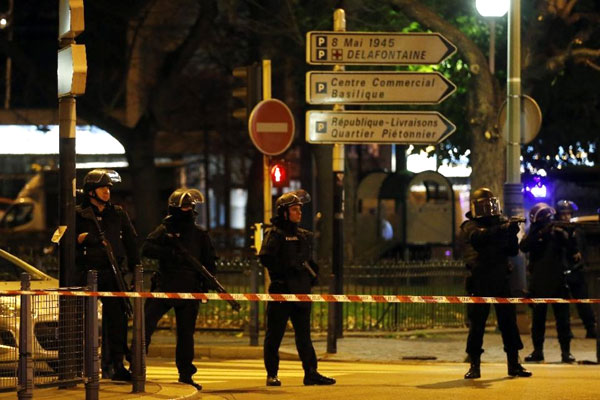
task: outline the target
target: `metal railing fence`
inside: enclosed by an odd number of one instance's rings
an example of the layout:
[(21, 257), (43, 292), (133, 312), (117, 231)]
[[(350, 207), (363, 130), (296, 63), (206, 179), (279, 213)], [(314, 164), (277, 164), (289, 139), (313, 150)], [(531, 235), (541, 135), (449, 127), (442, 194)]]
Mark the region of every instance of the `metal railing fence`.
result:
[[(463, 295), (466, 272), (463, 262), (453, 261), (430, 261), (428, 262), (389, 262), (373, 264), (349, 265), (344, 267), (344, 293), (360, 294), (442, 295)], [(344, 329), (350, 331), (371, 331), (376, 330), (395, 331), (436, 327), (450, 327), (463, 326), (465, 317), (465, 306), (458, 304), (394, 304), (372, 303), (344, 303)], [(210, 301), (201, 305), (196, 328), (201, 330), (238, 331), (247, 331), (250, 323), (250, 303), (244, 301), (239, 313), (234, 313), (226, 302)], [(222, 260), (218, 266), (217, 278), (230, 293), (251, 293), (251, 277), (253, 266), (258, 272), (259, 292), (265, 292), (263, 269), (256, 259)], [(314, 330), (324, 332), (327, 328), (327, 303), (322, 303), (313, 303), (312, 324)], [(313, 289), (313, 293), (327, 293), (331, 274), (329, 265), (321, 266), (319, 282)], [(264, 329), (264, 318), (265, 304), (261, 302), (258, 306), (260, 329)], [(173, 316), (166, 316), (162, 328), (174, 328)]]

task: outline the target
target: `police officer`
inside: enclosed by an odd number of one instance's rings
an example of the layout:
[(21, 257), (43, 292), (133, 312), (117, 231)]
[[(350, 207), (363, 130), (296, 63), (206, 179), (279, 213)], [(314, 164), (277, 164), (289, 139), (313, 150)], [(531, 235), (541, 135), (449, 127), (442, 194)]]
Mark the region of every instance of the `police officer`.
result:
[[(577, 299), (583, 299), (588, 298), (588, 286), (585, 278), (584, 263), (582, 252), (585, 248), (583, 231), (574, 227), (566, 227), (564, 228), (569, 235), (570, 245), (575, 248), (573, 258), (566, 260), (567, 268), (566, 279), (571, 297)], [(576, 310), (586, 330), (586, 338), (596, 338), (596, 322), (594, 313), (590, 304), (576, 303)], [(556, 209), (557, 213), (555, 219), (559, 221), (568, 223), (578, 209), (577, 205), (573, 201), (565, 200), (559, 200), (556, 205)]]
[[(471, 271), (466, 283), (467, 293), (472, 296), (510, 297), (509, 278), (511, 267), (508, 257), (518, 255), (518, 243), (517, 234), (519, 227), (517, 222), (511, 222), (502, 216), (498, 200), (488, 188), (481, 188), (474, 191), (471, 197), (470, 210), (466, 215), (468, 219), (461, 226), (461, 239), (464, 246), (466, 267)], [(507, 356), (508, 372), (510, 376), (528, 377), (533, 375), (521, 366), (518, 360), (518, 351), (523, 348), (516, 321), (516, 308), (514, 304), (494, 304), (499, 327)], [(480, 378), (480, 357), (483, 352), (482, 345), (486, 321), (490, 310), (490, 304), (467, 304), (467, 312), (470, 325), (466, 349), (470, 359), (470, 368), (463, 378), (467, 379)]]
[[(281, 195), (276, 202), (276, 215), (272, 220), (273, 226), (266, 231), (266, 236), (259, 255), (261, 263), (268, 269), (271, 281), (268, 293), (288, 293), (301, 294), (310, 293), (312, 287), (316, 282), (318, 267), (312, 256), (312, 232), (298, 227), (302, 214), (301, 207), (310, 201), (310, 196), (305, 190), (298, 190)], [(264, 361), (267, 373), (266, 386), (280, 386), (281, 382), (278, 377), (279, 359), (278, 351), (289, 319), (294, 328), (296, 346), (304, 371), (304, 385), (335, 385), (335, 380), (320, 374), (317, 370), (317, 359), (310, 335), (311, 302), (268, 302), (267, 307), (267, 324), (264, 345)]]
[[(133, 271), (134, 266), (140, 262), (135, 240), (136, 233), (126, 211), (122, 207), (110, 203), (112, 183), (122, 181), (116, 171), (104, 169), (94, 169), (85, 176), (83, 185), (84, 197), (82, 203), (76, 207), (76, 262), (78, 269), (80, 284), (84, 284), (86, 271), (93, 269), (98, 271), (98, 290), (103, 291), (115, 291), (119, 290), (114, 272), (111, 266), (107, 251), (110, 251), (101, 238), (101, 231), (109, 244), (120, 269)], [(109, 377), (115, 380), (131, 380), (131, 374), (123, 365), (124, 356), (128, 353), (127, 340), (127, 318), (122, 298), (101, 298), (102, 304), (103, 345), (102, 358), (103, 377)]]
[[(204, 198), (201, 192), (195, 189), (180, 188), (174, 191), (168, 199), (168, 215), (163, 221), (147, 238), (142, 247), (142, 255), (159, 260), (159, 271), (155, 280), (156, 286), (155, 290), (163, 292), (206, 292), (205, 279), (181, 254), (177, 246), (182, 246), (190, 255), (202, 263), (213, 276), (216, 271), (216, 257), (214, 248), (208, 233), (195, 224), (196, 206), (204, 202)], [(203, 387), (192, 379), (197, 369), (192, 363), (194, 355), (194, 331), (199, 308), (199, 301), (189, 300), (148, 299), (145, 304), (145, 321), (146, 345), (150, 345), (152, 335), (161, 317), (173, 307), (175, 311), (177, 336), (175, 357), (180, 382), (194, 386), (199, 391)]]
[[(569, 238), (565, 230), (551, 223), (556, 211), (546, 203), (537, 203), (530, 210), (529, 217), (531, 225), (528, 234), (520, 241), (520, 247), (522, 251), (529, 254), (528, 268), (529, 276), (529, 294), (533, 297), (560, 297), (564, 298), (568, 296), (564, 273), (565, 269), (563, 261), (568, 244)], [(571, 337), (568, 304), (552, 304), (555, 317), (558, 338), (561, 349), (562, 362), (571, 363), (576, 361), (570, 353), (570, 345)], [(524, 359), (529, 362), (544, 360), (543, 348), (547, 308), (547, 304), (534, 304), (533, 309), (532, 329), (531, 334), (534, 351)]]

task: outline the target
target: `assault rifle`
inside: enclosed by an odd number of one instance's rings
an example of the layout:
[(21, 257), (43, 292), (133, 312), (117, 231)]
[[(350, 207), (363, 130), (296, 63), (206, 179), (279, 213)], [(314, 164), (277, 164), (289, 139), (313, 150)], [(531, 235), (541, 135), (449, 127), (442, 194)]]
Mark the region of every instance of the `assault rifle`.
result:
[[(91, 207), (82, 209), (81, 215), (86, 218), (93, 220), (98, 231), (100, 240), (102, 244), (110, 264), (111, 270), (117, 284), (118, 291), (123, 292), (127, 292), (127, 286), (122, 273), (115, 258), (112, 246), (105, 236), (104, 232), (101, 228)], [(133, 308), (129, 298), (121, 297), (127, 317), (130, 318), (133, 316)]]
[[(203, 277), (208, 283), (211, 289), (212, 289), (219, 293), (228, 294), (224, 287), (220, 283), (206, 268), (198, 259), (189, 253), (187, 249), (183, 246), (178, 238), (173, 235), (169, 234), (172, 242), (180, 253), (184, 260), (203, 276)], [(233, 299), (225, 300), (229, 303), (234, 311), (240, 311), (241, 307), (240, 303)]]
[(521, 223), (525, 223), (526, 221), (526, 219), (522, 217), (514, 216), (513, 216), (509, 218), (508, 222), (511, 224), (517, 223), (517, 224)]

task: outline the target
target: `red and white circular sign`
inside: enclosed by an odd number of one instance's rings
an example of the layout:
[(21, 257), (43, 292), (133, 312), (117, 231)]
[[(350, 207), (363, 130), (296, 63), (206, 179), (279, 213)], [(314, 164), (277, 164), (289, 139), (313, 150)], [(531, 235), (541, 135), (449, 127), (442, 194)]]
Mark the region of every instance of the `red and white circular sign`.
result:
[(268, 99), (260, 102), (255, 106), (250, 115), (248, 124), (249, 134), (252, 141), (259, 151), (266, 155), (278, 155), (286, 151), (293, 141), (295, 130), (294, 118), (290, 110), (285, 103), (276, 99)]

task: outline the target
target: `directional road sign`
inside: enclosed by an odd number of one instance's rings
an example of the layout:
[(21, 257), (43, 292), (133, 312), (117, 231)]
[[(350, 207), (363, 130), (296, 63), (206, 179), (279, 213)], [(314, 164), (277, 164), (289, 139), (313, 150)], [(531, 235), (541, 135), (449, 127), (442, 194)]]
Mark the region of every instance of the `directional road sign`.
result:
[(456, 90), (455, 85), (438, 72), (429, 73), (411, 72), (371, 71), (347, 71), (343, 72), (319, 71), (306, 73), (306, 101), (311, 104), (436, 104), (442, 102)]
[(307, 111), (306, 116), (306, 139), (309, 143), (324, 144), (332, 143), (349, 144), (370, 143), (393, 144), (438, 144), (450, 136), (457, 129), (451, 122), (438, 112), (361, 111)]
[(260, 102), (255, 106), (250, 115), (248, 125), (249, 132), (251, 139), (258, 150), (267, 155), (278, 155), (286, 151), (292, 143), (295, 131), (294, 117), (287, 105), (279, 100), (275, 99), (268, 99)]
[(382, 65), (393, 65), (438, 64), (456, 52), (457, 47), (439, 33), (398, 33), (376, 32), (349, 32), (313, 31), (307, 33), (306, 61), (310, 64), (326, 64), (369, 65), (373, 64)]

